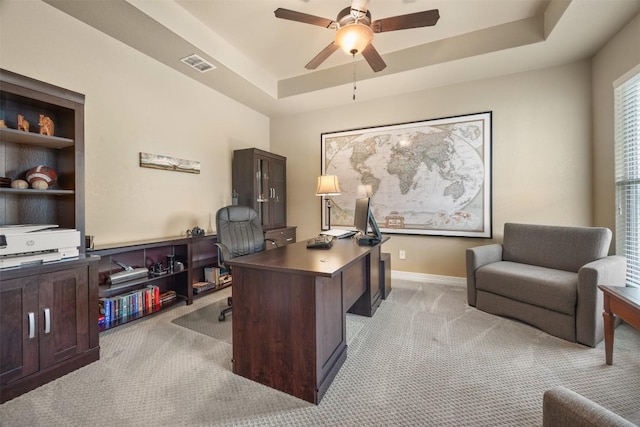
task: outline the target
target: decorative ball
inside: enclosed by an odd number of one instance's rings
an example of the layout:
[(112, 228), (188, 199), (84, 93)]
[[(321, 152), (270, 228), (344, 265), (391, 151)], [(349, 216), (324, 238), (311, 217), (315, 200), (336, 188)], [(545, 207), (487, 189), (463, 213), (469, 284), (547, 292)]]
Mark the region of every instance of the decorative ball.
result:
[(11, 188), (20, 189), (24, 189), (28, 188), (29, 185), (27, 181), (21, 180), (15, 180), (11, 182)]
[(26, 175), (27, 181), (33, 189), (45, 189), (49, 188), (54, 185), (57, 180), (57, 174), (51, 167), (40, 165), (35, 167), (28, 170)]

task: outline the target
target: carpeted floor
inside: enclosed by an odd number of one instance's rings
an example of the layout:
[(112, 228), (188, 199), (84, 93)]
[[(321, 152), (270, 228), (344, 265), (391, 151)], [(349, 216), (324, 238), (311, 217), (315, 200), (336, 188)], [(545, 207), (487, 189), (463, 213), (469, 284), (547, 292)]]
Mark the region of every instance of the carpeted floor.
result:
[(231, 372), (231, 344), (177, 324), (176, 319), (202, 309), (227, 296), (226, 291), (200, 298), (191, 306), (181, 306), (101, 334), (101, 360), (0, 406), (0, 426), (82, 426), (96, 424), (127, 426), (150, 424), (161, 426), (281, 426), (285, 425), (352, 426), (540, 426), (542, 419), (542, 393), (553, 386), (563, 385), (636, 422), (640, 420), (640, 333), (624, 324), (617, 328), (613, 367), (605, 365), (603, 343), (594, 349), (555, 338), (524, 324), (484, 313), (467, 306), (465, 287), (394, 280), (391, 294), (372, 318), (349, 316), (349, 356), (321, 403), (317, 406), (237, 376)]

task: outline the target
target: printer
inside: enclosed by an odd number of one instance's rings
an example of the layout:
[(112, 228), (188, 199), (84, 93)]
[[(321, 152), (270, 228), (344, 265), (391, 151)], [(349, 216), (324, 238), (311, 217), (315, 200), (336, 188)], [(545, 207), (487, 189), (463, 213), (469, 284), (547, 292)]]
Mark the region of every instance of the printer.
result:
[(0, 269), (55, 261), (78, 256), (81, 242), (80, 231), (73, 229), (62, 229), (55, 225), (5, 225), (0, 227)]

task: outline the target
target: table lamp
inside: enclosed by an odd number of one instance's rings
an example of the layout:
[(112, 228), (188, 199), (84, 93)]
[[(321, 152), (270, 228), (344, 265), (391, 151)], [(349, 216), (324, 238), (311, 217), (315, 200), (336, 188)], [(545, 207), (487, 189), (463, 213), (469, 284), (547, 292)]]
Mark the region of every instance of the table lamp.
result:
[(338, 177), (334, 175), (323, 175), (318, 177), (318, 183), (316, 193), (317, 196), (322, 196), (327, 203), (328, 217), (328, 229), (331, 229), (331, 200), (328, 196), (332, 196), (341, 194), (338, 181)]

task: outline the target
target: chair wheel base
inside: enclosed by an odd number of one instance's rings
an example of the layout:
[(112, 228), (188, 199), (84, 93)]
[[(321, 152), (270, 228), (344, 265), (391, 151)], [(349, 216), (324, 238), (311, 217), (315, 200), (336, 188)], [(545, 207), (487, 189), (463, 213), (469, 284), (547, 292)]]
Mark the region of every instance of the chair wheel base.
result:
[(220, 322), (225, 321), (225, 314), (223, 313), (224, 314), (220, 314), (218, 318), (218, 319)]

